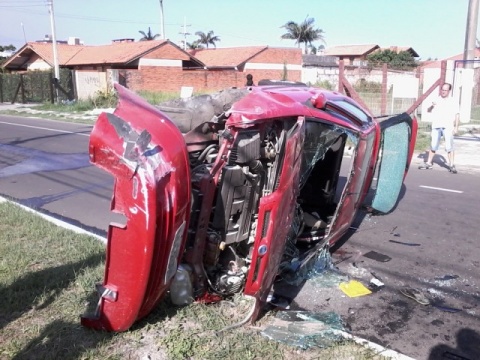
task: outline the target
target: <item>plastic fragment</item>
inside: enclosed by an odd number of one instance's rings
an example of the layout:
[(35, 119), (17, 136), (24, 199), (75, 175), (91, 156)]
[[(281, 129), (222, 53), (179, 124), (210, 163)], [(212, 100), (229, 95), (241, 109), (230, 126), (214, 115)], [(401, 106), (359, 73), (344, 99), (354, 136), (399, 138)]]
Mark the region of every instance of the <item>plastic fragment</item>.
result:
[(348, 282), (344, 282), (339, 285), (339, 287), (347, 296), (352, 297), (357, 297), (367, 295), (372, 293), (372, 291), (370, 290), (360, 282), (355, 280), (351, 280)]

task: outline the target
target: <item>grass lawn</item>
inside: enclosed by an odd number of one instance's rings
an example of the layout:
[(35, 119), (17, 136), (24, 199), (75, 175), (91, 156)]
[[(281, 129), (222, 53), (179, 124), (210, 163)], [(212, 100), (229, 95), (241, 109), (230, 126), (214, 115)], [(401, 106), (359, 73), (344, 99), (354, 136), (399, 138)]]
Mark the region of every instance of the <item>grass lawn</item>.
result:
[(93, 292), (94, 284), (103, 280), (105, 245), (95, 238), (87, 235), (80, 235), (52, 224), (39, 216), (9, 202), (0, 202), (0, 359), (262, 359), (383, 359), (371, 350), (350, 341), (343, 341), (325, 349), (302, 350), (272, 341), (259, 334), (259, 329), (270, 321), (273, 314), (268, 314), (253, 326), (248, 324), (217, 334), (218, 330), (241, 321), (250, 305), (245, 298), (239, 297), (213, 305), (194, 304), (184, 307), (174, 307), (167, 297), (150, 316), (134, 325), (129, 331), (122, 333), (110, 333), (95, 331), (81, 326), (79, 316), (84, 313), (93, 311), (97, 298)]

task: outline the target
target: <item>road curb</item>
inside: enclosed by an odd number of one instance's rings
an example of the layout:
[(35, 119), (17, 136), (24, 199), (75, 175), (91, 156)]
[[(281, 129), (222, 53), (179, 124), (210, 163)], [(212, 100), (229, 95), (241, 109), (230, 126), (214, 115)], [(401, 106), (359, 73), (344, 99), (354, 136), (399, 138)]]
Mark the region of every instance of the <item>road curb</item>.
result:
[(91, 236), (101, 241), (105, 244), (107, 243), (107, 239), (103, 237), (76, 226), (43, 213), (23, 205), (0, 196), (0, 203), (8, 202), (17, 206), (31, 213), (33, 213), (54, 224), (61, 227), (72, 231), (78, 234), (82, 234), (86, 235)]

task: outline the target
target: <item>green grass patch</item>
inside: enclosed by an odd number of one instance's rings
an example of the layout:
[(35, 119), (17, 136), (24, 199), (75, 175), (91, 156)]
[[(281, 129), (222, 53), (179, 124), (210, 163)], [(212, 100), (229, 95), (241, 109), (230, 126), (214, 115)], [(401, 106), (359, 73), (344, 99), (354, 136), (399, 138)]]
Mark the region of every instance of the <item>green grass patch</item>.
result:
[(430, 133), (425, 132), (419, 130), (417, 133), (417, 137), (415, 145), (415, 151), (421, 152), (429, 150), (431, 141)]
[(304, 351), (269, 340), (259, 334), (259, 329), (267, 323), (272, 315), (268, 314), (253, 326), (246, 324), (223, 332), (219, 331), (242, 320), (252, 304), (251, 300), (240, 296), (214, 305), (194, 304), (184, 307), (174, 307), (167, 298), (145, 319), (137, 323), (128, 331), (121, 333), (109, 333), (92, 330), (81, 326), (79, 316), (87, 311), (92, 311), (97, 299), (93, 291), (94, 284), (103, 280), (105, 246), (95, 238), (65, 230), (11, 203), (0, 203), (0, 296), (0, 359), (215, 359), (346, 359), (361, 360), (382, 358), (366, 348), (349, 341), (332, 344), (329, 348)]
[(154, 105), (167, 101), (179, 98), (181, 94), (177, 93), (153, 92), (151, 91), (140, 91), (139, 90), (138, 95), (144, 99), (149, 103)]
[(65, 113), (71, 113), (89, 111), (93, 110), (95, 108), (93, 103), (90, 101), (80, 100), (80, 101), (69, 103), (51, 104), (53, 103), (44, 103), (35, 107), (36, 110), (47, 111), (51, 111)]
[(472, 107), (471, 112), (471, 118), (472, 120), (476, 120), (480, 122), (480, 106), (474, 106), (476, 107)]

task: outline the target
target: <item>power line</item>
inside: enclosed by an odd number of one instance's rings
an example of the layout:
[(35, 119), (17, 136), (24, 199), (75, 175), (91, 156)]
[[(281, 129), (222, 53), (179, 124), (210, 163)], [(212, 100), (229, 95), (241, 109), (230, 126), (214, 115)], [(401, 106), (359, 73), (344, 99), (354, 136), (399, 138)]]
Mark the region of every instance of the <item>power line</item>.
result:
[[(121, 23), (140, 24), (144, 24), (148, 25), (156, 22), (154, 21), (137, 21), (122, 19), (116, 19), (97, 17), (77, 15), (74, 14), (58, 13), (56, 11), (55, 16), (57, 18), (63, 18), (70, 19), (81, 20), (111, 23)], [(27, 11), (23, 10), (18, 12), (36, 15), (45, 15), (45, 12), (33, 11)], [(165, 24), (169, 26), (175, 25), (179, 25), (177, 24)]]

